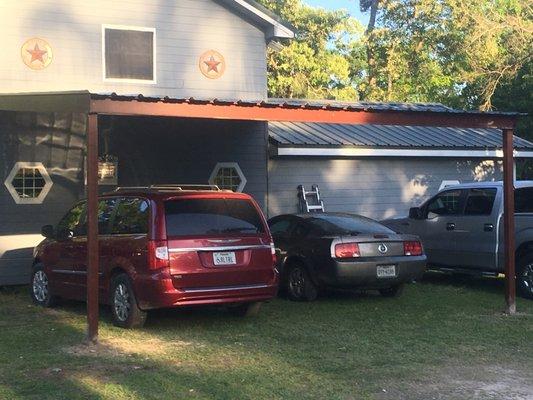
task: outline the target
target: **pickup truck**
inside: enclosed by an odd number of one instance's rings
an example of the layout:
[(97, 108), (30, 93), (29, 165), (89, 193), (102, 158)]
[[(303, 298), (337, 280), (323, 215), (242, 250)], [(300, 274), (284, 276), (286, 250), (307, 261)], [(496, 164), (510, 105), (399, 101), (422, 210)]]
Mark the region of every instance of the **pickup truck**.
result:
[[(410, 208), (408, 217), (380, 221), (385, 225), (399, 233), (415, 234), (421, 238), (428, 258), (428, 269), (433, 269), (495, 275), (504, 272), (503, 221), (503, 182), (476, 182), (446, 187), (419, 207)], [(517, 181), (515, 185), (515, 202), (516, 274), (517, 290), (525, 297), (533, 299), (533, 181)]]

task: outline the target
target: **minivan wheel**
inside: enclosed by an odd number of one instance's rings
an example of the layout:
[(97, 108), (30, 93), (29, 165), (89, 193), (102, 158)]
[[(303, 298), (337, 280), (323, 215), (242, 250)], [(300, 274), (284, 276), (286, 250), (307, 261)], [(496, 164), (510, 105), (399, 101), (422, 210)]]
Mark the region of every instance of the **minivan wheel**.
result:
[(518, 291), (521, 296), (526, 298), (533, 299), (533, 253), (529, 253), (519, 259), (517, 264), (516, 273), (516, 284)]
[(290, 266), (287, 274), (286, 287), (286, 292), (291, 300), (296, 301), (314, 301), (318, 296), (318, 290), (316, 286), (312, 281), (308, 272), (304, 266), (300, 264), (295, 264)]
[(146, 320), (147, 313), (139, 308), (133, 289), (131, 281), (127, 274), (119, 274), (112, 279), (110, 287), (110, 301), (113, 321), (116, 326), (129, 329), (142, 327)]
[(229, 306), (229, 311), (233, 316), (240, 317), (252, 317), (257, 316), (263, 303), (259, 302), (253, 302), (251, 303), (246, 303), (233, 306)]
[(52, 295), (50, 291), (49, 284), (48, 276), (44, 270), (44, 266), (40, 263), (38, 263), (33, 266), (31, 278), (31, 296), (34, 303), (41, 306), (46, 307), (50, 307), (54, 306), (57, 302), (58, 298)]
[(384, 297), (391, 297), (389, 298), (396, 297), (400, 297), (403, 292), (405, 284), (400, 284), (387, 288), (379, 289), (379, 293)]

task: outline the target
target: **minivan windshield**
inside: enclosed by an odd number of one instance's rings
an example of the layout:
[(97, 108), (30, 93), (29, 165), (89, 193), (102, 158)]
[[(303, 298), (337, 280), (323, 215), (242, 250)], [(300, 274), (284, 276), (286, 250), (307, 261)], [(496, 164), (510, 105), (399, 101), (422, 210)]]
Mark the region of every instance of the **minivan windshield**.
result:
[(365, 217), (345, 214), (340, 214), (336, 215), (327, 215), (312, 217), (308, 219), (312, 226), (323, 235), (347, 235), (370, 234), (390, 234), (394, 233), (390, 229), (371, 219)]
[(249, 200), (241, 199), (174, 199), (165, 202), (166, 226), (168, 236), (200, 236), (226, 234), (251, 234), (264, 233), (265, 229), (261, 218), (258, 212), (254, 206)]

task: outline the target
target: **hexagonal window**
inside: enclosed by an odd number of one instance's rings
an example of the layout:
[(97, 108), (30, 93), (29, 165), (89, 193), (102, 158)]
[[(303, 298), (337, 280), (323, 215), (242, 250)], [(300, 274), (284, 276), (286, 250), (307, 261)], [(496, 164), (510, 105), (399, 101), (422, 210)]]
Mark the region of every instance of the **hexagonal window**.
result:
[(242, 192), (247, 182), (245, 177), (242, 171), (237, 163), (232, 162), (228, 163), (218, 163), (215, 167), (211, 175), (209, 180), (209, 184), (216, 185), (220, 188), (226, 190), (231, 190), (237, 192)]
[(4, 183), (14, 200), (18, 204), (41, 204), (44, 200), (50, 190), (53, 183), (48, 173), (42, 163), (17, 162), (6, 179)]

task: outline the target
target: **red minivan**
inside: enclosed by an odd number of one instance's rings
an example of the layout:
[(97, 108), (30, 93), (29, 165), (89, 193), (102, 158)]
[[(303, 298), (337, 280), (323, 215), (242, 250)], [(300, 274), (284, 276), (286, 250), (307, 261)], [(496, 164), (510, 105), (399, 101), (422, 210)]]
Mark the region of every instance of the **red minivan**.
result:
[[(153, 186), (145, 188), (120, 188), (99, 198), (98, 215), (100, 259), (99, 280), (99, 293), (102, 304), (110, 304), (115, 325), (127, 328), (139, 327), (144, 324), (147, 309), (214, 304), (227, 305), (234, 314), (242, 316), (256, 314), (262, 302), (273, 298), (277, 294), (278, 276), (275, 266), (275, 252), (270, 232), (264, 216), (256, 202), (248, 195), (224, 190), (182, 186)], [(41, 230), (46, 239), (36, 247), (31, 283), (31, 294), (35, 303), (49, 307), (59, 298), (85, 300), (87, 267), (86, 226), (86, 201), (81, 201), (72, 208), (55, 227), (48, 225)]]

